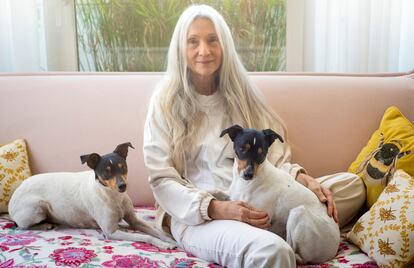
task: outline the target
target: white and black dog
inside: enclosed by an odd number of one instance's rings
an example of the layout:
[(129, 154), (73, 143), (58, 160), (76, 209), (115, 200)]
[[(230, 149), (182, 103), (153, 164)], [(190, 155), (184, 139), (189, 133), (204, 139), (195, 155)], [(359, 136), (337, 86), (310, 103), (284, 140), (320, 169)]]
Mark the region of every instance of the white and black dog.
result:
[(282, 137), (270, 129), (262, 130), (248, 129), (235, 125), (222, 131), (221, 136), (228, 134), (233, 142), (236, 157), (233, 172), (233, 179), (229, 191), (230, 200), (244, 201), (253, 207), (267, 212), (271, 221), (270, 231), (274, 232), (285, 239), (295, 252), (298, 263), (322, 263), (335, 257), (339, 246), (340, 232), (338, 225), (327, 213), (327, 208), (312, 191), (296, 181), (290, 174), (276, 167), (267, 160), (267, 153), (271, 144), (277, 139), (283, 142)]
[[(28, 178), (14, 191), (9, 204), (9, 213), (12, 220), (17, 224), (18, 228), (25, 229), (43, 222), (66, 225), (81, 228), (101, 228), (105, 239), (124, 240), (146, 242), (165, 249), (177, 247), (175, 242), (158, 231), (155, 227), (136, 217), (132, 202), (126, 192), (127, 184), (127, 166), (126, 159), (129, 147), (133, 148), (130, 142), (126, 142), (117, 146), (113, 152), (102, 156), (96, 153), (81, 156), (81, 162), (86, 163), (93, 170), (73, 173), (66, 172), (38, 174)], [(118, 225), (123, 219), (132, 228), (143, 232), (147, 234), (121, 231)], [(155, 237), (161, 237), (163, 241)]]

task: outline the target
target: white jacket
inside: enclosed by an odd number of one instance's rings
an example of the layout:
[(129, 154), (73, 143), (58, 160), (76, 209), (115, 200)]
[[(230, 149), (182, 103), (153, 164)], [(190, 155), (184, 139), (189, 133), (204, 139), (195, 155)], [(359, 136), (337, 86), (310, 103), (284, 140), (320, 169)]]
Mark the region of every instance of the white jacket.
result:
[[(172, 143), (170, 133), (174, 130), (170, 130), (162, 114), (156, 93), (152, 97), (150, 103), (145, 125), (143, 146), (145, 163), (149, 173), (149, 182), (159, 207), (157, 217), (157, 224), (160, 229), (165, 211), (177, 220), (188, 225), (195, 225), (200, 224), (207, 220), (211, 220), (208, 214), (208, 206), (213, 197), (206, 191), (212, 189), (219, 189), (226, 192), (231, 184), (234, 158), (233, 144), (227, 134), (220, 139), (220, 134), (222, 130), (229, 127), (235, 123), (225, 111), (223, 101), (219, 91), (214, 94), (209, 96), (199, 95), (197, 96), (203, 110), (206, 114), (199, 131), (195, 148), (186, 151), (186, 160), (184, 174), (179, 174), (172, 164), (170, 153)], [(269, 161), (296, 177), (297, 173), (304, 168), (296, 164), (290, 164), (291, 152), (288, 144), (277, 141), (271, 146), (268, 156)], [(271, 128), (283, 136), (282, 126), (275, 126)]]

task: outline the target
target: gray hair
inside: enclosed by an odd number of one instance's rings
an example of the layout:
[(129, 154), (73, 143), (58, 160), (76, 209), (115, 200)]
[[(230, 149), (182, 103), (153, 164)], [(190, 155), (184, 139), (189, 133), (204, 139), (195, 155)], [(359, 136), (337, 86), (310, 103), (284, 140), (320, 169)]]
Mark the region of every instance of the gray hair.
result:
[(192, 5), (185, 10), (178, 20), (173, 33), (168, 53), (168, 61), (166, 75), (158, 86), (159, 95), (162, 112), (171, 131), (171, 137), (172, 145), (171, 158), (175, 167), (180, 173), (184, 172), (185, 148), (192, 148), (198, 133), (198, 129), (203, 118), (204, 114), (200, 109), (199, 103), (196, 97), (196, 92), (191, 82), (191, 75), (188, 69), (186, 53), (187, 47), (187, 34), (190, 26), (196, 18), (205, 18), (210, 20), (214, 26), (222, 49), (222, 63), (216, 75), (219, 93), (224, 99), (226, 109), (231, 116), (233, 121), (245, 127), (254, 128), (265, 128), (282, 126), (283, 129), (278, 129), (279, 133), (285, 137), (287, 133), (282, 121), (270, 108), (266, 106), (261, 95), (251, 82), (245, 69), (237, 53), (230, 29), (222, 16), (213, 8), (207, 5)]

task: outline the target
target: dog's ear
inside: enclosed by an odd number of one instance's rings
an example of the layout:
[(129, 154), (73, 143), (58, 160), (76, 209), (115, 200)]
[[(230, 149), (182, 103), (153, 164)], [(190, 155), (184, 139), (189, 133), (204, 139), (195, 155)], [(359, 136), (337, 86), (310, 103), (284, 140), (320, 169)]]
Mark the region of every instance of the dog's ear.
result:
[(243, 128), (240, 126), (236, 124), (228, 128), (223, 130), (220, 135), (220, 137), (222, 137), (226, 134), (228, 134), (232, 141), (234, 141), (235, 137), (241, 132), (243, 131)]
[(269, 146), (277, 139), (278, 139), (283, 143), (284, 141), (282, 137), (271, 129), (264, 129), (263, 132), (265, 136), (265, 140), (267, 141)]
[(128, 154), (128, 147), (135, 149), (130, 142), (125, 142), (127, 143), (119, 144), (114, 151), (114, 153), (116, 153), (123, 158), (126, 159)]
[(93, 154), (84, 155), (80, 156), (81, 162), (83, 165), (86, 161), (87, 163), (87, 164), (91, 169), (95, 169), (99, 162), (100, 162), (101, 158), (101, 156), (100, 155), (96, 153), (91, 153)]

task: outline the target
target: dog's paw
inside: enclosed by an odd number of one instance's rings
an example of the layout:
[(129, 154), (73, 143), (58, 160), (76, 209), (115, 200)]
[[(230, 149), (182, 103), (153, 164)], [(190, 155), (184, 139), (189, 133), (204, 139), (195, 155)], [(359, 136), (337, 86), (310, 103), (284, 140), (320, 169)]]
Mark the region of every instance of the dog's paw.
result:
[(57, 225), (50, 223), (45, 222), (43, 223), (42, 223), (35, 225), (30, 228), (31, 230), (35, 230), (44, 231), (53, 230)]
[(174, 249), (178, 247), (178, 244), (176, 243), (172, 243), (168, 242), (160, 241), (156, 246), (161, 249), (167, 250), (170, 249)]
[[(122, 229), (128, 229), (128, 228), (130, 225), (126, 222), (123, 220), (122, 221), (118, 223), (119, 228)], [(134, 229), (135, 231), (135, 228), (131, 228)]]
[(208, 192), (218, 200), (222, 201), (226, 201), (230, 200), (230, 196), (225, 192), (218, 190), (213, 190)]

